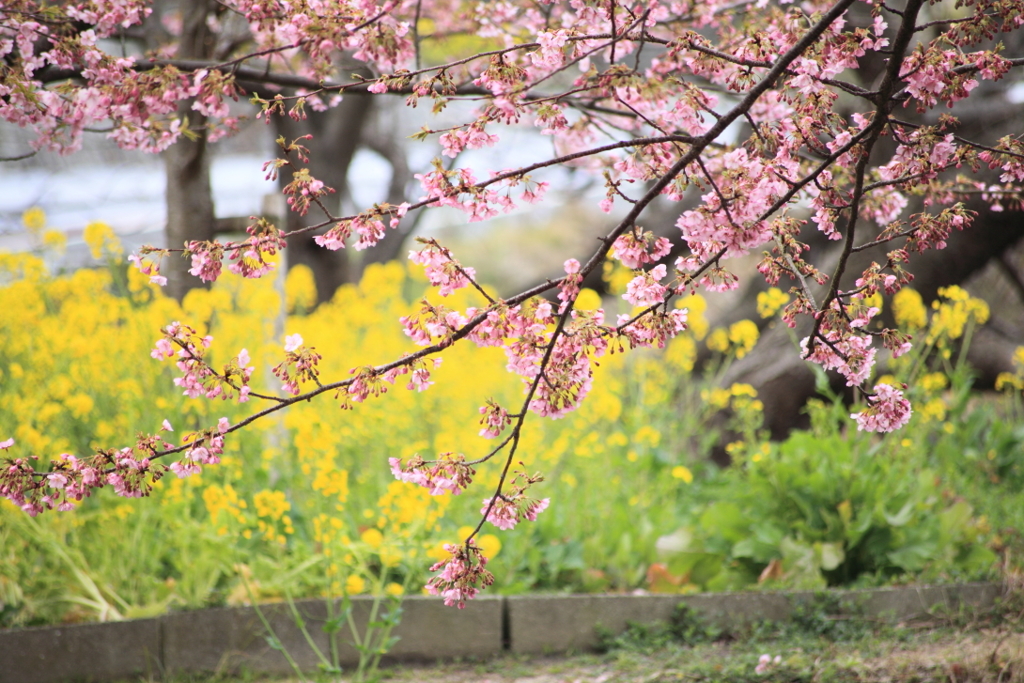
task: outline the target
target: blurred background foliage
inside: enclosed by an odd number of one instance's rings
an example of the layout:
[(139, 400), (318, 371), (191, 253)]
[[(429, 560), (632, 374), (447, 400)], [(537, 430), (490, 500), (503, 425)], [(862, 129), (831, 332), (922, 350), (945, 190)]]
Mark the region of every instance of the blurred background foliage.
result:
[[(883, 303), (918, 341), (914, 353), (884, 365), (882, 381), (909, 384), (916, 413), (904, 431), (882, 436), (857, 432), (846, 405), (821, 374), (809, 429), (771, 443), (761, 421), (763, 406), (751, 385), (720, 385), (728, 366), (756, 345), (760, 326), (749, 320), (710, 330), (701, 296), (686, 297), (691, 328), (661, 352), (635, 352), (602, 357), (592, 393), (578, 411), (559, 421), (529, 419), (519, 454), (527, 469), (547, 476), (534, 493), (553, 502), (537, 521), (504, 533), (488, 527), (478, 541), (492, 561), (497, 591), (690, 591), (992, 579), (1023, 548), (1024, 508), (1017, 497), (1024, 480), (1024, 349), (1018, 351), (1017, 372), (1000, 377), (999, 393), (974, 393), (964, 355), (973, 330), (989, 316), (985, 303), (952, 286), (928, 309), (911, 290)], [(489, 397), (514, 410), (523, 392), (500, 350), (459, 345), (447, 351), (430, 390), (420, 393), (396, 385), (387, 395), (343, 412), (330, 397), (293, 407), (229, 438), (222, 463), (187, 479), (165, 476), (147, 501), (128, 501), (103, 491), (69, 512), (30, 518), (7, 501), (0, 501), (0, 627), (151, 616), (170, 610), (237, 604), (256, 599), (419, 592), (443, 544), (466, 536), (497, 477), (497, 467), (485, 465), (466, 495), (437, 497), (390, 477), (386, 458), (455, 451), (479, 458), (494, 444), (479, 437), (478, 410)], [(182, 397), (173, 385), (174, 368), (149, 358), (160, 328), (177, 319), (213, 336), (214, 366), (247, 348), (257, 369), (254, 389), (275, 391), (270, 368), (280, 360), (285, 334), (298, 334), (321, 354), (324, 378), (343, 378), (352, 368), (389, 361), (415, 349), (397, 322), (430, 293), (418, 268), (393, 263), (368, 267), (358, 285), (346, 285), (319, 307), (311, 272), (303, 266), (256, 282), (225, 277), (212, 288), (192, 290), (179, 305), (127, 265), (111, 229), (96, 222), (84, 233), (98, 267), (53, 277), (35, 254), (0, 254), (0, 437), (17, 439), (12, 455), (85, 454), (96, 448), (129, 445), (137, 431), (155, 432), (166, 417), (180, 434), (249, 415), (254, 406)], [(771, 320), (788, 297), (773, 288), (758, 298), (758, 313)], [(62, 247), (45, 229), (45, 215), (25, 215), (43, 250)], [(483, 303), (481, 296), (463, 290), (444, 303), (456, 309)], [(707, 456), (723, 442), (734, 465), (721, 470)], [(604, 275), (612, 295), (624, 288), (623, 274), (610, 267)], [(601, 296), (584, 290), (579, 306), (601, 307)], [(708, 351), (710, 360), (695, 369), (698, 350)]]

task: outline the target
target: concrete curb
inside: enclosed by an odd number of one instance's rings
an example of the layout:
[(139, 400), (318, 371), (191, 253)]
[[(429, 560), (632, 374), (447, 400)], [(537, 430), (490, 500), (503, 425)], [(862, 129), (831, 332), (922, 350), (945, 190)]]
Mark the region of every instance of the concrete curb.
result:
[[(733, 626), (756, 620), (786, 620), (795, 605), (812, 598), (814, 593), (741, 593), (681, 595), (600, 595), (488, 597), (468, 602), (464, 611), (445, 607), (437, 598), (411, 597), (404, 600), (402, 621), (393, 633), (400, 638), (387, 656), (390, 661), (421, 661), (486, 657), (506, 652), (534, 654), (589, 650), (598, 646), (597, 626), (618, 634), (631, 622), (667, 621), (680, 601), (720, 626)], [(254, 608), (222, 608), (170, 614), (156, 619), (58, 627), (0, 630), (0, 683), (57, 683), (63, 681), (108, 681), (139, 676), (246, 670), (274, 675), (291, 672), (285, 657), (269, 645)], [(857, 603), (866, 616), (902, 621), (964, 609), (984, 609), (994, 605), (1002, 590), (996, 583), (833, 592), (842, 600)], [(303, 670), (316, 670), (319, 660), (296, 625), (287, 605), (277, 604), (261, 608), (279, 640)], [(306, 600), (295, 603), (317, 647), (326, 652), (327, 638), (321, 628), (327, 619), (326, 605), (322, 600)], [(368, 621), (372, 598), (353, 599), (353, 616), (360, 626)], [(358, 662), (357, 650), (348, 645), (339, 654), (344, 667)]]
[[(535, 596), (519, 596), (507, 597), (510, 652), (526, 654), (544, 654), (595, 649), (599, 644), (597, 625), (613, 633), (621, 633), (630, 621), (639, 622), (669, 621), (678, 603), (683, 603), (713, 623), (723, 627), (734, 626), (759, 620), (782, 621), (790, 616), (796, 604), (814, 599), (814, 592), (741, 592), (737, 593), (681, 595), (579, 595), (559, 597)], [(1002, 591), (998, 584), (965, 584), (950, 586), (932, 586), (846, 591), (829, 591), (842, 601), (857, 604), (864, 616), (886, 619), (896, 622), (918, 619), (937, 612), (950, 613), (962, 608), (981, 609), (992, 607)]]

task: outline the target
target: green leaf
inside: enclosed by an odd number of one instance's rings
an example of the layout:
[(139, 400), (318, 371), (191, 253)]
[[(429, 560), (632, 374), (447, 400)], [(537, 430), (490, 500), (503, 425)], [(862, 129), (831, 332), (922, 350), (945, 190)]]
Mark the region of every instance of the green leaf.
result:
[(897, 527), (901, 527), (907, 524), (911, 519), (913, 511), (913, 505), (911, 502), (907, 502), (895, 515), (891, 515), (883, 510), (883, 515), (886, 521), (890, 526)]
[(667, 559), (676, 554), (690, 550), (693, 539), (693, 533), (685, 528), (681, 528), (670, 534), (659, 537), (656, 541), (655, 546), (657, 552), (660, 557)]
[(969, 527), (973, 512), (972, 507), (965, 501), (958, 501), (938, 515), (941, 531), (944, 538), (951, 541), (960, 537)]
[(701, 526), (706, 530), (719, 534), (732, 543), (739, 542), (749, 534), (749, 518), (743, 512), (738, 505), (730, 502), (721, 502), (710, 505), (700, 519)]
[(780, 544), (785, 583), (795, 588), (808, 589), (824, 588), (826, 582), (820, 571), (814, 548), (807, 544), (785, 537)]
[(821, 569), (828, 571), (834, 570), (842, 564), (845, 560), (845, 553), (842, 543), (835, 542), (829, 543), (815, 543), (815, 549)]
[(915, 543), (908, 543), (899, 548), (888, 553), (887, 557), (892, 564), (907, 571), (919, 571), (925, 567), (929, 561), (933, 559), (938, 548), (938, 540), (928, 539), (923, 539)]

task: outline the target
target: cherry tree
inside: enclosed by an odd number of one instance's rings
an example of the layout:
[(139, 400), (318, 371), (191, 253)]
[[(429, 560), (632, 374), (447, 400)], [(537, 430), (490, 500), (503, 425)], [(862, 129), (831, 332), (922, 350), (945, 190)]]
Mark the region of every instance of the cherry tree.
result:
[[(637, 348), (660, 347), (687, 327), (687, 311), (673, 301), (695, 290), (724, 291), (738, 287), (740, 257), (760, 254), (756, 277), (792, 288), (785, 323), (809, 320), (801, 347), (804, 358), (839, 373), (864, 402), (853, 418), (858, 429), (887, 432), (905, 425), (913, 410), (901, 389), (870, 381), (878, 353), (904, 354), (913, 344), (907, 334), (879, 325), (874, 295), (894, 293), (911, 282), (914, 255), (944, 248), (952, 233), (970, 228), (976, 214), (965, 203), (978, 198), (1001, 208), (1019, 205), (1024, 177), (1024, 142), (1014, 135), (992, 140), (965, 138), (954, 116), (940, 112), (931, 124), (912, 117), (967, 101), (982, 82), (1003, 80), (1024, 61), (994, 41), (1022, 29), (1024, 0), (964, 0), (957, 2), (679, 0), (459, 1), (223, 0), (207, 26), (228, 36), (227, 24), (242, 26), (247, 38), (218, 52), (119, 54), (117, 38), (142, 25), (151, 8), (141, 0), (98, 0), (53, 5), (33, 0), (5, 0), (0, 7), (0, 116), (37, 131), (36, 147), (73, 153), (86, 129), (102, 124), (123, 147), (158, 152), (199, 133), (212, 140), (237, 126), (228, 106), (244, 89), (259, 108), (258, 118), (296, 120), (355, 98), (401, 98), (423, 116), (415, 137), (438, 154), (417, 176), (423, 195), (414, 202), (382, 203), (340, 216), (327, 201), (334, 189), (311, 170), (319, 153), (317, 137), (279, 138), (281, 155), (264, 166), (269, 177), (281, 177), (289, 209), (306, 222), (291, 230), (254, 218), (243, 241), (191, 240), (178, 249), (145, 248), (131, 260), (157, 284), (166, 281), (160, 270), (184, 256), (192, 274), (211, 282), (226, 270), (251, 279), (273, 270), (272, 256), (298, 234), (311, 234), (324, 250), (369, 249), (421, 213), (449, 206), (481, 222), (525, 204), (544, 202), (553, 169), (569, 167), (604, 183), (599, 206), (610, 218), (594, 252), (565, 261), (564, 274), (506, 299), (493, 297), (449, 248), (430, 238), (409, 254), (442, 297), (467, 286), (479, 291), (483, 305), (461, 311), (428, 301), (400, 323), (420, 350), (337, 378), (319, 376), (320, 352), (289, 334), (275, 372), (281, 390), (253, 388), (255, 372), (244, 349), (219, 369), (207, 360), (214, 340), (182, 321), (165, 327), (152, 356), (177, 364), (177, 386), (191, 397), (261, 403), (236, 425), (224, 419), (175, 446), (158, 433), (87, 455), (59, 454), (44, 465), (6, 440), (0, 492), (31, 514), (67, 508), (102, 486), (138, 498), (169, 470), (182, 478), (215, 463), (232, 433), (297, 402), (323, 397), (344, 407), (381, 397), (395, 384), (425, 391), (436, 362), (454, 344), (501, 347), (525, 391), (518, 406), (481, 400), (481, 435), (496, 445), (389, 462), (393, 475), (442, 495), (463, 493), (481, 466), (497, 467), (499, 484), (485, 495), (477, 528), (438, 564), (427, 589), (459, 607), (492, 581), (474, 535), (488, 522), (505, 530), (534, 519), (552, 502), (530, 496), (541, 476), (515, 468), (520, 437), (529, 413), (557, 418), (576, 408), (589, 392), (596, 358)], [(581, 283), (610, 258), (634, 272), (624, 297), (634, 311), (608, 321), (603, 311), (576, 308)], [(464, 151), (504, 145), (516, 127), (535, 129), (552, 141), (533, 163), (511, 168), (470, 168)], [(830, 269), (814, 266), (801, 231), (807, 225), (841, 248)], [(658, 236), (644, 226), (655, 202), (677, 206), (673, 237)], [(456, 124), (435, 128), (433, 113), (462, 100), (475, 107)], [(859, 82), (856, 69), (867, 60), (881, 65), (873, 82)], [(880, 247), (884, 256), (852, 269), (858, 255)], [(475, 47), (439, 60), (447, 42)], [(355, 75), (339, 70), (340, 55), (361, 65)], [(997, 182), (978, 174), (995, 169)], [(907, 211), (914, 197), (922, 210)]]

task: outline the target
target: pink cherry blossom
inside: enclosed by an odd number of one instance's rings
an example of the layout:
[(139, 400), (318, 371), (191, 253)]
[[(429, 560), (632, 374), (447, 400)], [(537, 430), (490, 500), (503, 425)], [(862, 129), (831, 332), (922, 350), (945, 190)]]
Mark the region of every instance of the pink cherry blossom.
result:
[(912, 415), (912, 409), (910, 403), (904, 396), (903, 392), (887, 384), (878, 384), (873, 387), (874, 396), (869, 399), (868, 406), (860, 412), (850, 415), (858, 423), (858, 430), (873, 432), (891, 432), (905, 425)]

